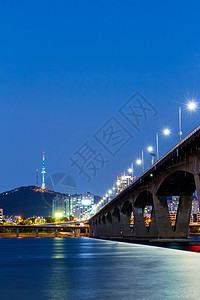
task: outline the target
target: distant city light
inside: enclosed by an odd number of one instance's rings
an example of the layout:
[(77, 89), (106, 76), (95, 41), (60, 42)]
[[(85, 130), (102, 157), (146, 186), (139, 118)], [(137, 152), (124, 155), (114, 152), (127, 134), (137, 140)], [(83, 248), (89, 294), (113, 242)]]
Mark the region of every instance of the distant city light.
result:
[(60, 212), (56, 212), (55, 215), (56, 218), (62, 218), (63, 216), (64, 215)]
[(88, 199), (84, 198), (83, 200), (82, 198), (81, 204), (85, 206), (93, 204), (90, 202), (92, 202), (91, 199)]

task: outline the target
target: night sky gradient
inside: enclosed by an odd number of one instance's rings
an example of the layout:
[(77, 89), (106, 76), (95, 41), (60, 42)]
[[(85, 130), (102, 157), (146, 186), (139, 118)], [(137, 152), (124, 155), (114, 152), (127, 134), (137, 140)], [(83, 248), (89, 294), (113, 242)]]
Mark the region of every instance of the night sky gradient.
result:
[[(112, 0), (90, 1), (86, 0), (32, 1), (11, 0), (0, 3), (0, 149), (0, 192), (20, 186), (35, 184), (35, 168), (42, 169), (42, 151), (46, 152), (46, 161), (47, 177), (57, 172), (63, 172), (73, 177), (77, 184), (79, 193), (90, 192), (102, 195), (110, 188), (118, 175), (129, 167), (132, 161), (140, 157), (141, 149), (151, 145), (155, 146), (155, 133), (166, 126), (172, 128), (172, 135), (168, 138), (160, 137), (160, 155), (169, 150), (178, 140), (178, 106), (193, 98), (200, 99), (200, 20), (199, 15), (200, 1), (147, 1)], [(121, 149), (116, 156), (111, 156), (94, 138), (94, 133), (111, 117), (115, 118), (135, 137)], [(72, 167), (69, 158), (87, 141), (98, 151), (104, 154), (108, 162), (88, 183), (85, 177), (79, 175), (76, 167)], [(119, 113), (119, 109), (137, 90), (159, 111), (156, 116), (149, 115), (147, 119), (141, 121), (140, 132), (134, 129)], [(183, 110), (183, 136), (199, 125), (199, 112), (193, 113)], [(145, 167), (150, 165), (150, 157), (145, 152)], [(137, 167), (134, 172), (137, 176), (141, 170)]]

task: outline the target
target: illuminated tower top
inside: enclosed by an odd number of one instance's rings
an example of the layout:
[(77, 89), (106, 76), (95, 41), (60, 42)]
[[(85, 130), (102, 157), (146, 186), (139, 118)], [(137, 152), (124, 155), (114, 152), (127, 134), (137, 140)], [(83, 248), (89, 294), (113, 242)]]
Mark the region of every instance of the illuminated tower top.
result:
[(45, 175), (46, 171), (45, 166), (45, 152), (43, 152), (43, 161), (41, 175), (42, 173), (42, 189), (46, 189), (45, 182)]

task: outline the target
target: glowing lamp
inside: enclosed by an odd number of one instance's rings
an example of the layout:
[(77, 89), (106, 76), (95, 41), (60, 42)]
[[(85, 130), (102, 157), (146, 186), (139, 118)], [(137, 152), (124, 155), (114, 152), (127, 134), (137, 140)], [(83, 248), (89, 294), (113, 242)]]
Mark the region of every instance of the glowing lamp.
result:
[(60, 212), (56, 212), (55, 215), (56, 218), (62, 218), (63, 216), (64, 215)]

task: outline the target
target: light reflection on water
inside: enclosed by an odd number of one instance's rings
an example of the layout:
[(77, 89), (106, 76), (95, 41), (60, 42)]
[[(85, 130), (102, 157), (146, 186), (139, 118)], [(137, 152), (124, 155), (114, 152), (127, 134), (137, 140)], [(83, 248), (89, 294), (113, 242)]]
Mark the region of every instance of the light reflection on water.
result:
[[(92, 299), (112, 299), (116, 300), (121, 299), (195, 299), (199, 298), (200, 290), (199, 284), (200, 278), (199, 272), (200, 264), (200, 253), (196, 253), (179, 250), (175, 250), (180, 246), (176, 244), (171, 245), (173, 249), (99, 240), (84, 238), (28, 238), (18, 239), (0, 238), (0, 274), (1, 300), (18, 299), (38, 299), (63, 300), (68, 299), (73, 300)], [(190, 251), (199, 251), (199, 246), (190, 246)]]

